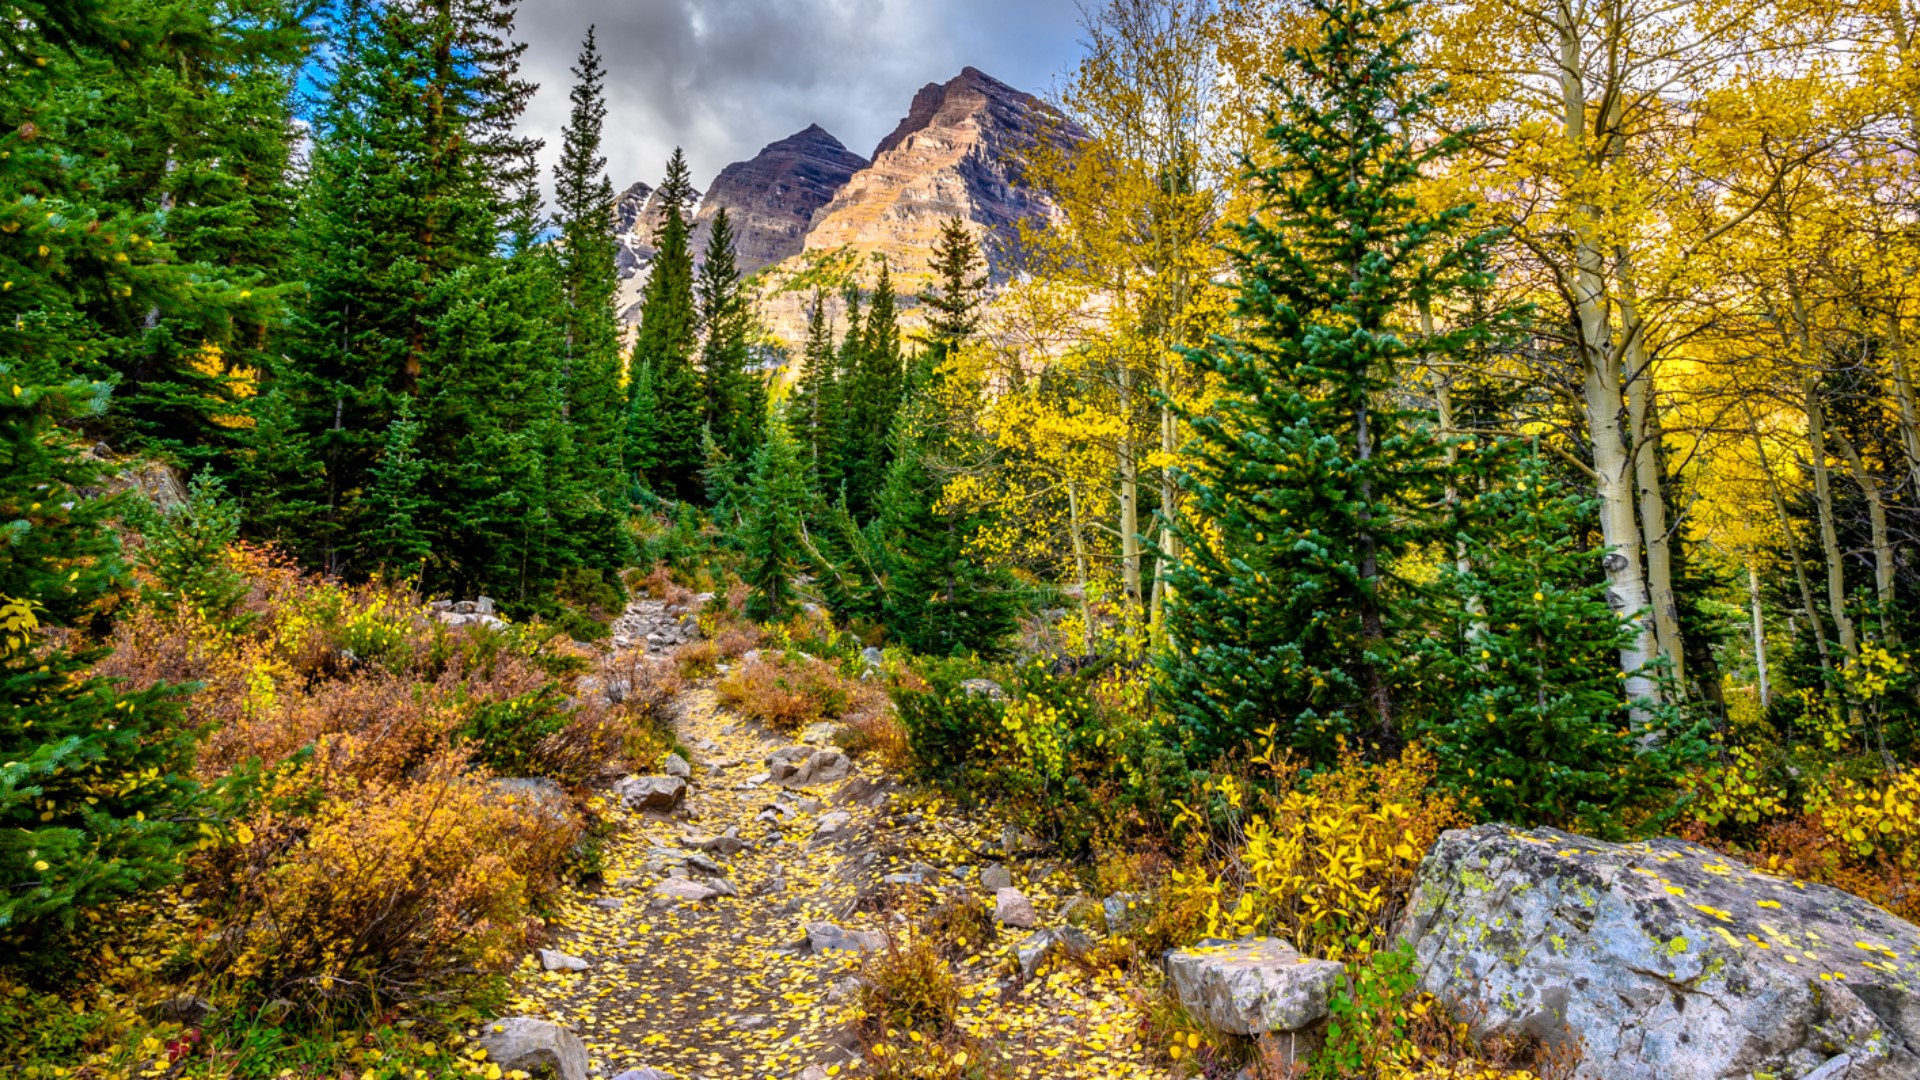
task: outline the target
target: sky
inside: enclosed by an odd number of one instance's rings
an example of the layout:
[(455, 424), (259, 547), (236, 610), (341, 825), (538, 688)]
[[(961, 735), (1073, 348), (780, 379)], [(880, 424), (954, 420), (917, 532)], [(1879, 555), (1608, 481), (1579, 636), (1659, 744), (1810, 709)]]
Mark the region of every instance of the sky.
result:
[(1075, 0), (522, 0), (515, 34), (528, 45), (521, 70), (542, 88), (525, 116), (524, 129), (547, 140), (543, 158), (550, 171), (569, 112), (570, 72), (589, 24), (594, 25), (607, 74), (606, 158), (617, 191), (640, 179), (655, 186), (674, 146), (684, 146), (696, 187), (702, 188), (727, 164), (751, 157), (762, 147), (818, 122), (863, 158), (904, 116), (916, 90), (930, 82), (946, 82), (968, 64), (1021, 89), (1044, 96), (1077, 57), (1079, 8)]

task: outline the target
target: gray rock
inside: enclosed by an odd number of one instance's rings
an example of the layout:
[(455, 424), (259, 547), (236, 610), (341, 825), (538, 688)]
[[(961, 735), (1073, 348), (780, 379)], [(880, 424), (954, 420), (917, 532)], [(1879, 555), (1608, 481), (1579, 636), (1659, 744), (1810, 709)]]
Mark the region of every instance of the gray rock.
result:
[(693, 853), (687, 856), (685, 860), (686, 865), (709, 874), (718, 874), (723, 872), (723, 868), (712, 860), (701, 854)]
[(1037, 917), (1030, 901), (1020, 890), (1008, 886), (996, 890), (994, 914), (996, 920), (1002, 924), (1019, 928), (1030, 929), (1037, 923)]
[(602, 897), (590, 901), (590, 906), (605, 910), (620, 910), (624, 905), (623, 901), (617, 898)]
[(723, 857), (731, 857), (752, 847), (751, 843), (738, 837), (735, 829), (730, 829), (727, 833), (720, 836), (689, 841), (689, 845), (703, 851)]
[(830, 722), (823, 721), (809, 725), (802, 730), (800, 737), (803, 744), (821, 746), (832, 743), (838, 729), (837, 725)]
[(767, 760), (769, 779), (787, 788), (801, 788), (844, 780), (851, 772), (852, 764), (843, 751), (836, 747), (815, 748), (803, 745), (789, 747), (775, 751)]
[(1012, 887), (1013, 881), (1011, 872), (1003, 865), (997, 863), (988, 865), (981, 873), (981, 884), (984, 889), (996, 891)]
[(997, 702), (1004, 702), (1009, 699), (1002, 685), (992, 680), (979, 678), (962, 681), (959, 685), (960, 689), (969, 696), (984, 697)]
[(1089, 898), (1076, 896), (1068, 900), (1063, 906), (1061, 912), (1062, 919), (1071, 926), (1086, 929), (1103, 930), (1105, 926), (1105, 916), (1103, 906)]
[(557, 950), (539, 949), (538, 955), (542, 968), (547, 971), (568, 971), (579, 972), (588, 970), (590, 965), (583, 959)]
[(474, 605), (474, 610), (477, 614), (486, 615), (496, 614), (495, 601), (483, 595), (478, 597)]
[(829, 1074), (825, 1066), (813, 1064), (798, 1074), (797, 1080), (829, 1080)]
[(692, 770), (689, 762), (677, 753), (669, 753), (661, 770), (668, 776), (683, 779), (689, 779), (692, 775)]
[(643, 777), (631, 775), (613, 784), (613, 790), (629, 809), (669, 810), (678, 805), (685, 796), (687, 785), (684, 779), (671, 776), (653, 776)]
[(589, 1080), (587, 1051), (579, 1038), (566, 1028), (548, 1021), (530, 1017), (512, 1017), (494, 1021), (484, 1026), (474, 1045), (486, 1051), (486, 1060), (498, 1065), (504, 1070), (519, 1070), (535, 1073), (542, 1069), (551, 1069), (558, 1080)]
[(672, 1074), (654, 1068), (638, 1068), (625, 1071), (612, 1078), (612, 1080), (677, 1080)]
[(1328, 997), (1344, 979), (1345, 966), (1337, 962), (1302, 957), (1289, 943), (1275, 938), (1247, 938), (1232, 942), (1208, 941), (1190, 949), (1170, 950), (1165, 959), (1166, 973), (1178, 999), (1195, 1017), (1218, 1031), (1241, 1035), (1308, 1030), (1327, 1016)]
[(653, 891), (657, 903), (664, 901), (667, 904), (705, 901), (722, 894), (709, 883), (694, 880), (690, 878), (670, 877), (657, 884)]
[(493, 791), (511, 805), (524, 807), (543, 817), (556, 822), (565, 822), (572, 817), (572, 802), (560, 784), (550, 778), (540, 777), (509, 777), (495, 779), (489, 782)]
[(882, 665), (884, 658), (882, 650), (876, 647), (868, 647), (862, 650), (862, 660), (864, 665), (871, 668), (876, 668)]
[(851, 819), (851, 815), (844, 811), (834, 811), (821, 815), (817, 822), (814, 834), (821, 836), (828, 836), (835, 835), (845, 830)]
[(827, 922), (813, 922), (806, 925), (807, 942), (812, 952), (816, 954), (831, 951), (843, 951), (865, 953), (885, 950), (889, 945), (886, 933), (869, 930), (849, 930)]
[(1146, 918), (1145, 898), (1130, 893), (1117, 893), (1104, 899), (1101, 904), (1108, 933), (1126, 933)]
[(1087, 934), (1073, 927), (1039, 930), (1016, 947), (1016, 956), (1023, 979), (1031, 979), (1048, 960), (1059, 954), (1082, 955), (1093, 947), (1093, 941)]
[(1426, 858), (1397, 938), (1413, 944), (1419, 985), (1487, 1035), (1514, 1034), (1583, 1044), (1578, 1076), (1590, 1080), (1699, 1080), (1768, 1075), (1783, 1078), (1840, 1075), (1849, 1080), (1910, 1080), (1920, 1073), (1920, 928), (1840, 890), (1771, 877), (1706, 849), (1668, 839), (1619, 846), (1544, 828), (1524, 833), (1502, 825), (1446, 832)]

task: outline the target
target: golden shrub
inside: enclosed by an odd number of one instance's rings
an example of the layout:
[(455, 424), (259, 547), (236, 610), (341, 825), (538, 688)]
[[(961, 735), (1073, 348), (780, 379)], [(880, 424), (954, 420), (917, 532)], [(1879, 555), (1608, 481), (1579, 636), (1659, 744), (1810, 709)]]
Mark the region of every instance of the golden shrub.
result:
[[(1277, 790), (1255, 789), (1231, 774), (1214, 780), (1214, 793), (1229, 806), (1245, 804), (1247, 812), (1222, 869), (1174, 872), (1168, 906), (1179, 910), (1202, 902), (1209, 936), (1272, 934), (1285, 937), (1303, 951), (1335, 959), (1372, 953), (1404, 906), (1423, 856), (1443, 830), (1468, 824), (1456, 800), (1435, 785), (1436, 763), (1429, 753), (1415, 745), (1395, 760), (1374, 764), (1346, 751), (1335, 769), (1316, 774), (1302, 783), (1282, 783)], [(1290, 767), (1270, 754), (1263, 760), (1287, 777)]]

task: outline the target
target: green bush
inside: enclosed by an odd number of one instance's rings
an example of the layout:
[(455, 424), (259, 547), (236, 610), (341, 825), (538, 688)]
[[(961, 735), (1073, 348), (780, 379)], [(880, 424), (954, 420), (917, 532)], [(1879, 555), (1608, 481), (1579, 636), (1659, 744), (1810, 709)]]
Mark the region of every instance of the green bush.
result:
[(535, 760), (538, 748), (543, 741), (567, 726), (568, 715), (564, 708), (564, 696), (552, 685), (544, 685), (535, 691), (508, 699), (485, 701), (474, 706), (466, 721), (457, 731), (458, 737), (473, 747), (475, 759), (500, 775), (524, 774)]

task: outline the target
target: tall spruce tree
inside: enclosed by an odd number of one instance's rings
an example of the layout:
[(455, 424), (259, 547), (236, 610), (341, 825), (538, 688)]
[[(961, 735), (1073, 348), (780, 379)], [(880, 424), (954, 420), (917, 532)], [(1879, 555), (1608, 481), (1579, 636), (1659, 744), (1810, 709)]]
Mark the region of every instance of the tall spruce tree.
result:
[(799, 452), (783, 414), (778, 412), (768, 422), (765, 438), (753, 454), (743, 542), (747, 558), (743, 577), (750, 589), (747, 613), (758, 620), (779, 620), (791, 614), (797, 603), (796, 585), (805, 545), (801, 522), (806, 495)]
[(701, 442), (706, 403), (695, 359), (699, 323), (687, 212), (693, 201), (693, 190), (683, 153), (676, 147), (656, 197), (661, 200), (664, 217), (642, 299), (639, 323), (631, 363), (648, 371), (653, 412), (642, 417), (637, 396), (628, 397), (629, 467), (637, 471), (642, 460), (651, 464), (643, 479), (655, 493), (688, 501), (699, 497), (704, 459)]
[(758, 443), (764, 420), (764, 397), (755, 393), (758, 380), (750, 370), (752, 313), (740, 287), (731, 222), (723, 207), (713, 216), (706, 255), (699, 272), (697, 295), (704, 334), (701, 365), (705, 392), (705, 423), (721, 453), (734, 462), (749, 461)]
[(625, 468), (626, 403), (621, 384), (620, 328), (615, 304), (617, 287), (614, 193), (602, 151), (605, 116), (604, 69), (591, 25), (573, 72), (572, 109), (555, 175), (563, 329), (558, 388), (560, 410), (575, 456), (570, 487), (578, 490), (580, 501), (567, 507), (566, 530), (584, 563), (606, 573), (618, 572), (632, 557), (631, 539), (625, 527), (628, 491)]
[(897, 302), (887, 264), (882, 263), (844, 393), (845, 436), (842, 451), (846, 497), (851, 512), (863, 519), (872, 515), (892, 457), (891, 434), (904, 392), (904, 364), (897, 321)]
[(919, 652), (935, 655), (993, 651), (1014, 627), (1019, 601), (1016, 585), (1005, 568), (978, 557), (968, 548), (985, 522), (977, 510), (940, 504), (947, 479), (965, 465), (969, 450), (949, 412), (948, 362), (977, 331), (986, 282), (982, 258), (970, 232), (957, 220), (949, 223), (934, 254), (935, 287), (921, 298), (931, 312), (927, 347), (914, 364), (911, 383), (895, 424), (893, 455), (879, 499), (872, 547), (883, 570), (884, 622), (891, 636)]
[(804, 343), (800, 371), (788, 403), (789, 427), (797, 442), (810, 491), (824, 504), (838, 487), (838, 476), (833, 467), (829, 425), (836, 387), (837, 354), (823, 293), (816, 289), (810, 309), (807, 335)]
[(1389, 751), (1402, 739), (1393, 694), (1409, 588), (1392, 575), (1397, 561), (1438, 526), (1443, 460), (1432, 430), (1390, 393), (1401, 365), (1457, 354), (1484, 333), (1474, 325), (1425, 337), (1400, 318), (1420, 297), (1436, 300), (1485, 286), (1485, 235), (1467, 237), (1469, 206), (1425, 212), (1413, 196), (1423, 168), (1459, 151), (1458, 138), (1429, 139), (1419, 125), (1432, 111), (1434, 90), (1415, 85), (1396, 20), (1410, 5), (1402, 0), (1309, 0), (1320, 29), (1311, 47), (1287, 49), (1287, 72), (1272, 83), (1282, 99), (1266, 133), (1268, 164), (1251, 170), (1260, 212), (1236, 227), (1239, 286), (1232, 334), (1188, 354), (1224, 391), (1208, 412), (1185, 412), (1193, 434), (1191, 463), (1181, 480), (1190, 509), (1175, 523), (1184, 555), (1169, 573), (1171, 646), (1161, 663), (1168, 700), (1192, 747), (1224, 753), (1273, 724), (1293, 746), (1321, 759), (1333, 753), (1337, 736), (1356, 735)]

